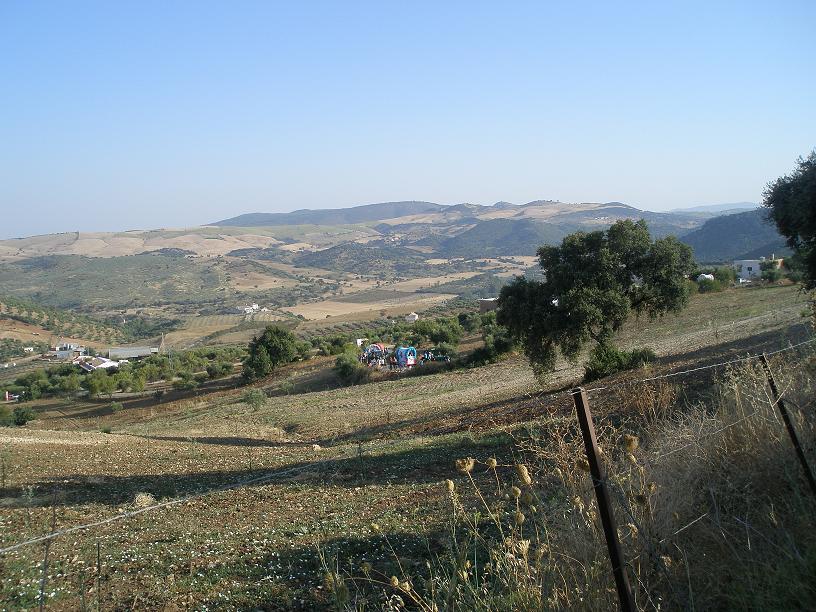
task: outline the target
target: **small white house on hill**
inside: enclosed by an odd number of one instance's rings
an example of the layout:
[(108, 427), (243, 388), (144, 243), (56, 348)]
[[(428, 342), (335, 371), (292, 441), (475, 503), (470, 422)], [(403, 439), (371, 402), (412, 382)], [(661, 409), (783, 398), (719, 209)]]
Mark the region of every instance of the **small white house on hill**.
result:
[(405, 321), (409, 323), (413, 323), (419, 320), (419, 316), (416, 312), (412, 312), (405, 316)]

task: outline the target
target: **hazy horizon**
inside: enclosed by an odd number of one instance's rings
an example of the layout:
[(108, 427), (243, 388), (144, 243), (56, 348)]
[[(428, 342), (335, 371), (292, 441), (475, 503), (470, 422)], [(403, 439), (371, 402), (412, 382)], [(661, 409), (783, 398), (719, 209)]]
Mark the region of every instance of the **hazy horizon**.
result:
[(198, 226), (245, 213), (334, 208), (412, 199), (448, 204), (549, 199), (571, 202), (618, 201), (653, 212), (727, 202), (759, 202), (765, 183), (787, 172), (816, 145), (816, 83), (806, 75), (816, 72), (815, 4), (801, 0), (767, 4), (717, 6), (699, 1), (674, 7), (646, 3), (546, 6), (536, 3), (501, 6), (473, 3), (386, 5), (376, 3), (276, 5), (248, 2), (235, 5), (86, 2), (79, 5), (7, 3), (0, 6), (0, 76), (5, 87), (0, 118), (0, 239), (73, 231), (108, 231)]
[[(340, 209), (402, 201), (421, 201), (450, 206), (466, 203), (471, 205), (480, 203), (466, 202), (449, 203), (426, 200), (411, 199), (413, 200), (392, 200), (381, 202), (374, 202), (355, 204), (348, 206), (329, 206), (324, 208), (283, 210), (269, 211), (257, 210), (240, 212), (232, 215), (195, 224), (169, 225), (156, 225), (152, 226), (111, 228), (100, 227), (93, 229), (80, 227), (15, 236), (8, 236), (0, 235), (0, 240), (26, 238), (41, 235), (49, 235), (65, 233), (116, 233), (132, 231), (169, 230), (190, 228), (211, 225), (219, 221), (246, 214), (259, 213), (285, 213), (303, 210), (325, 210)], [(748, 205), (761, 206), (756, 202), (746, 202), (715, 203), (687, 206), (674, 209), (657, 211), (652, 209), (634, 206), (641, 210), (655, 212), (668, 212), (685, 210), (704, 209), (710, 207), (727, 207), (732, 205), (736, 208)], [(577, 202), (561, 202), (564, 204), (589, 203), (588, 199)], [(499, 202), (508, 202), (504, 200), (480, 205), (485, 206), (492, 206)], [(551, 200), (547, 198), (537, 198), (529, 201), (530, 202)], [(522, 205), (529, 202), (510, 202), (515, 205)], [(619, 202), (613, 200), (607, 200), (599, 203)], [(631, 205), (625, 202), (621, 203)]]

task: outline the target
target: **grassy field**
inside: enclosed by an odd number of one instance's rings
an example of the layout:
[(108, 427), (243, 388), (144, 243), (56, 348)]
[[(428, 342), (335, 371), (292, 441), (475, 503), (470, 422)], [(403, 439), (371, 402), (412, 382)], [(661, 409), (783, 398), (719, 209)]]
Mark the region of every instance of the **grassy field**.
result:
[[(575, 467), (580, 456), (569, 396), (560, 391), (580, 380), (580, 368), (563, 362), (543, 390), (522, 356), (487, 366), (336, 389), (328, 357), (293, 365), (256, 384), (270, 396), (257, 410), (242, 401), (243, 390), (226, 390), (111, 412), (105, 403), (42, 403), (38, 419), (25, 428), (0, 429), (4, 481), (0, 498), (0, 548), (58, 529), (122, 515), (122, 519), (56, 538), (49, 547), (44, 598), (49, 609), (75, 609), (99, 604), (106, 609), (333, 609), (344, 592), (330, 575), (337, 574), (352, 591), (343, 604), (382, 610), (397, 595), (414, 609), (428, 609), (436, 588), (453, 594), (461, 610), (478, 608), (468, 585), (481, 581), (485, 550), (458, 560), (464, 573), (454, 589), (443, 561), (468, 549), (475, 525), (485, 546), (512, 546), (494, 560), (495, 579), (515, 575), (513, 587), (487, 609), (610, 609), (615, 597), (586, 475)], [(656, 542), (712, 509), (711, 501), (691, 495), (683, 502), (672, 491), (672, 478), (698, 476), (693, 485), (683, 481), (687, 491), (712, 491), (733, 556), (706, 518), (657, 551), (673, 561), (665, 576), (636, 561), (638, 608), (653, 609), (646, 596), (663, 597), (667, 608), (687, 607), (690, 592), (697, 608), (741, 608), (756, 592), (738, 581), (714, 586), (708, 578), (716, 561), (726, 583), (742, 572), (786, 609), (813, 607), (795, 554), (779, 572), (760, 574), (754, 554), (782, 563), (795, 540), (806, 567), (816, 554), (794, 511), (801, 503), (795, 459), (772, 412), (764, 413), (749, 432), (735, 426), (747, 420), (724, 410), (738, 393), (740, 407), (767, 400), (753, 378), (723, 380), (724, 370), (707, 370), (659, 383), (630, 386), (630, 381), (783, 347), (809, 337), (803, 296), (790, 287), (769, 287), (696, 296), (682, 316), (631, 323), (622, 333), (622, 345), (651, 346), (661, 359), (649, 368), (595, 383), (612, 389), (591, 394), (600, 438), (627, 497), (654, 485), (648, 518), (641, 507), (621, 517), (627, 554), (640, 555), (643, 541)], [(45, 552), (42, 542), (0, 555), (0, 607), (16, 609), (36, 607)], [(812, 405), (810, 376), (799, 353), (791, 352), (790, 365), (774, 362), (793, 403)], [(537, 510), (524, 506), (525, 527), (512, 526), (514, 481), (514, 463), (530, 464)], [(621, 435), (642, 428), (636, 468), (619, 449)], [(456, 472), (453, 460), (472, 456), (482, 461), (471, 475)], [(726, 427), (731, 436), (705, 447), (699, 433)], [(491, 522), (493, 514), (511, 517), (511, 530), (499, 539)], [(536, 572), (517, 548), (541, 551)], [(391, 575), (413, 582), (409, 588), (388, 586)], [(173, 504), (131, 516), (124, 515), (163, 501)], [(756, 529), (746, 549), (744, 518)], [(556, 571), (563, 588), (542, 581)], [(761, 466), (733, 473), (731, 465), (753, 466), (762, 459)], [(489, 457), (497, 460), (495, 473), (483, 466)], [(448, 477), (456, 482), (453, 496), (444, 486)], [(521, 600), (543, 592), (547, 601)], [(507, 570), (508, 553), (517, 565)]]

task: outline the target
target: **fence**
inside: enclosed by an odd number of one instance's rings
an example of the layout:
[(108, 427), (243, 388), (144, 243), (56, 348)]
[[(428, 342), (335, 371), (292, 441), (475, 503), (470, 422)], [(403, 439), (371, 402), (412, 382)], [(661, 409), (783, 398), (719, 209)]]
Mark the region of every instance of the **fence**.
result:
[[(723, 513), (713, 491), (710, 507), (693, 514), (691, 503), (672, 521), (660, 526), (649, 500), (636, 509), (633, 500), (642, 488), (648, 492), (650, 485), (643, 475), (646, 461), (649, 468), (673, 461), (668, 471), (687, 457), (699, 453), (710, 440), (723, 439), (747, 424), (757, 421), (764, 427), (776, 427), (781, 437), (768, 455), (797, 470), (793, 480), (802, 479), (814, 489), (812, 468), (807, 459), (809, 449), (798, 438), (812, 401), (801, 394), (813, 390), (804, 383), (805, 360), (789, 361), (784, 371), (777, 370), (772, 358), (794, 357), (816, 340), (812, 339), (773, 352), (723, 360), (663, 374), (547, 395), (546, 400), (552, 402), (571, 400), (575, 407), (595, 502), (586, 504), (586, 513), (597, 512), (594, 520), (600, 520), (621, 607), (626, 610), (657, 606), (655, 593), (663, 590), (667, 601), (662, 607), (694, 608), (690, 593), (671, 586), (666, 550), (677, 543), (678, 539), (707, 524), (723, 529)], [(751, 369), (752, 377), (728, 379), (741, 409), (723, 420), (713, 418), (687, 439), (671, 440), (668, 448), (661, 446), (658, 454), (649, 454), (636, 438), (612, 440), (606, 438), (604, 408), (619, 401), (629, 401), (659, 391), (659, 386), (670, 381), (693, 380), (699, 373), (713, 370), (724, 372), (738, 367)], [(47, 583), (50, 543), (57, 538), (64, 538), (169, 507), (178, 506), (209, 495), (255, 485), (269, 483), (329, 464), (332, 459), (237, 481), (115, 515), (101, 520), (62, 529), (51, 528), (49, 533), (0, 548), (0, 556), (34, 545), (45, 545), (38, 603), (43, 604)], [(746, 534), (755, 529), (747, 517), (736, 517), (743, 521)], [(98, 582), (102, 562), (97, 548), (95, 576)], [(594, 420), (589, 407), (601, 406), (601, 418)], [(659, 420), (667, 415), (642, 415), (645, 419)], [(596, 423), (601, 420), (601, 436), (596, 435)], [(784, 455), (781, 441), (787, 444), (788, 457)], [(628, 529), (630, 535), (622, 540), (620, 534)], [(793, 415), (786, 402), (794, 407)]]
[[(812, 463), (808, 458), (797, 427), (811, 430), (809, 438), (812, 444), (812, 426), (808, 428), (810, 415), (800, 408), (797, 415), (792, 415), (786, 404), (785, 395), (790, 392), (793, 383), (789, 374), (785, 388), (780, 388), (768, 357), (813, 343), (812, 339), (781, 350), (743, 357), (635, 381), (586, 389), (578, 387), (568, 392), (572, 397), (584, 446), (590, 479), (607, 548), (611, 572), (614, 578), (620, 609), (627, 612), (649, 606), (636, 604), (635, 590), (639, 590), (641, 595), (650, 598), (649, 590), (634, 570), (632, 563), (645, 555), (650, 556), (660, 572), (666, 573), (665, 558), (658, 552), (668, 541), (707, 519), (714, 520), (709, 511), (704, 512), (665, 537), (658, 539), (638, 521), (620, 483), (607, 473), (607, 466), (597, 440), (590, 404), (592, 395), (626, 389), (628, 393), (638, 393), (640, 385), (691, 375), (701, 371), (730, 366), (750, 366), (753, 361), (761, 366), (760, 372), (766, 380), (768, 397), (752, 410), (711, 431), (705, 432), (705, 437), (720, 436), (752, 419), (769, 417), (769, 409), (780, 418), (785, 431), (790, 458), (778, 457), (779, 462), (789, 462), (795, 456), (800, 470), (798, 480), (803, 481), (814, 497), (809, 500), (811, 504), (816, 500), (816, 484)], [(633, 532), (642, 536), (644, 550), (627, 560), (619, 536), (623, 527), (634, 524)], [(684, 601), (676, 592), (672, 592), (672, 607), (683, 609), (694, 609), (693, 602), (688, 594)], [(699, 444), (699, 440), (680, 445), (657, 457), (657, 461), (692, 448)], [(631, 437), (623, 442), (628, 449), (633, 464), (636, 460), (632, 454), (639, 444), (636, 438)], [(616, 519), (613, 498), (619, 502), (618, 509), (625, 519), (622, 523)], [(746, 518), (743, 522), (747, 534), (753, 529)], [(633, 590), (629, 575), (635, 575), (637, 588)], [(740, 388), (734, 385), (735, 393)], [(657, 609), (653, 601), (648, 602)], [(719, 516), (716, 520), (719, 527)]]

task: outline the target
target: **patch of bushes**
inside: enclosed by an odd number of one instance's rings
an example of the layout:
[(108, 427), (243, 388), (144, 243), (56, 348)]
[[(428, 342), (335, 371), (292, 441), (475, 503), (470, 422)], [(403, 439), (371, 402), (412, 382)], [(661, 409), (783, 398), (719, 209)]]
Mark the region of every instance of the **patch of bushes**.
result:
[(589, 361), (585, 365), (584, 382), (591, 382), (609, 376), (618, 372), (639, 368), (648, 363), (652, 362), (657, 358), (653, 350), (646, 348), (636, 349), (629, 351), (619, 349), (609, 344), (598, 344), (591, 353)]
[(335, 362), (334, 370), (341, 382), (346, 385), (360, 384), (368, 381), (372, 371), (367, 367), (360, 363), (355, 353), (347, 352), (338, 356)]
[(244, 392), (241, 397), (241, 401), (249, 406), (254, 412), (265, 406), (268, 400), (268, 397), (264, 391), (260, 389), (255, 388), (253, 389), (249, 389)]
[(24, 406), (17, 406), (12, 410), (5, 409), (4, 412), (0, 412), (0, 425), (7, 426), (24, 426), (27, 422), (35, 419), (36, 415), (31, 408)]

